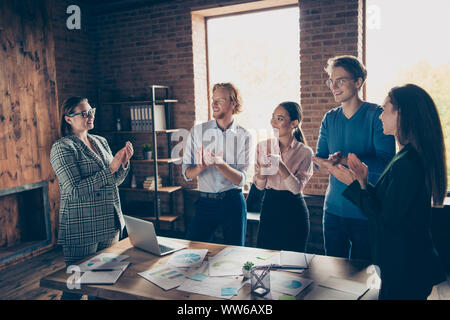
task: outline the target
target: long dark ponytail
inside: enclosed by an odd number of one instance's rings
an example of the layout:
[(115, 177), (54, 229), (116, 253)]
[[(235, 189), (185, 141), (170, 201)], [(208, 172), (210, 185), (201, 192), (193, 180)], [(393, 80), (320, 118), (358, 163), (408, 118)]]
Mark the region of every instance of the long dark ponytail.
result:
[(291, 121), (293, 121), (298, 120), (298, 124), (293, 133), (297, 141), (301, 142), (306, 145), (307, 145), (307, 143), (304, 135), (301, 128), (302, 112), (300, 105), (295, 102), (290, 101), (286, 101), (279, 104), (281, 106), (288, 112)]

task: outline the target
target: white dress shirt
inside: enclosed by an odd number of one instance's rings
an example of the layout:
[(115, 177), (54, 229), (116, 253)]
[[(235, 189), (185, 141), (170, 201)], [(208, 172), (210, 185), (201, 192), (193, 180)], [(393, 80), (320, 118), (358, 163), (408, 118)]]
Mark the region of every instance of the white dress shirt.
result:
[(242, 173), (242, 178), (239, 185), (235, 185), (224, 177), (216, 167), (210, 166), (201, 172), (198, 177), (198, 187), (200, 192), (216, 193), (243, 187), (247, 177), (246, 172), (250, 164), (250, 153), (252, 140), (249, 132), (233, 120), (232, 124), (224, 131), (218, 127), (216, 120), (213, 120), (194, 126), (191, 130), (186, 141), (183, 156), (182, 172), (186, 181), (192, 181), (186, 175), (186, 168), (197, 165), (197, 160), (195, 155), (202, 145), (205, 151), (209, 150), (216, 155), (221, 155), (223, 152), (223, 159), (229, 165)]

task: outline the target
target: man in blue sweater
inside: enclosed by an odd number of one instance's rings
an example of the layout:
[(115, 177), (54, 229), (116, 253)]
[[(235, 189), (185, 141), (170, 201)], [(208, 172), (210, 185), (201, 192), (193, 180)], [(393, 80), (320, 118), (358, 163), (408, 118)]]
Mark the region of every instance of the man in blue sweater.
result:
[[(354, 153), (369, 167), (369, 181), (375, 184), (386, 166), (395, 154), (395, 142), (393, 136), (384, 135), (381, 121), (379, 117), (382, 112), (381, 106), (361, 100), (358, 94), (363, 85), (367, 75), (367, 71), (363, 65), (355, 56), (340, 56), (329, 59), (326, 70), (330, 77), (326, 83), (334, 95), (335, 101), (342, 105), (329, 111), (322, 120), (314, 162), (318, 165), (321, 172), (328, 172), (322, 165), (324, 161), (347, 166), (347, 153)], [(347, 186), (334, 178), (331, 174), (325, 198), (323, 223), (325, 251), (326, 255), (357, 259), (370, 260), (370, 249), (367, 218), (363, 215), (359, 208), (343, 197), (342, 192)]]

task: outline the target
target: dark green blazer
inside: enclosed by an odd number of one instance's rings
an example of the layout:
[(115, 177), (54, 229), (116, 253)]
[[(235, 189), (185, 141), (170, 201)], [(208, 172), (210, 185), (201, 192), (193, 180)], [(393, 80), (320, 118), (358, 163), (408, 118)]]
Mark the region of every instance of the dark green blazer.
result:
[(400, 152), (399, 151), (388, 165), (375, 186), (369, 184), (366, 190), (362, 190), (359, 183), (355, 180), (342, 194), (348, 199), (358, 206), (368, 218), (373, 263), (380, 267), (382, 284), (381, 290), (385, 299), (406, 299), (420, 295), (420, 292), (427, 292), (434, 285), (444, 280), (444, 273), (433, 245), (430, 232), (431, 218), (431, 196), (425, 185), (425, 179), (423, 163), (419, 155), (412, 145), (407, 144)]

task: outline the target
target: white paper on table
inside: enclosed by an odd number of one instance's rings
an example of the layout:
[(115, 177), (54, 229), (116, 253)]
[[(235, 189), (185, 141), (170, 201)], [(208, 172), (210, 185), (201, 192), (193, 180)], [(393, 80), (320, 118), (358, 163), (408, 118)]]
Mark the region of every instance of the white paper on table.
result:
[(165, 290), (169, 290), (178, 286), (182, 284), (186, 279), (185, 273), (181, 270), (179, 268), (173, 267), (169, 265), (164, 265), (166, 266), (159, 267), (142, 272), (138, 274), (147, 280), (157, 285)]
[(168, 262), (172, 266), (180, 268), (188, 268), (197, 267), (201, 265), (208, 251), (207, 249), (186, 249), (173, 253)]
[(293, 267), (308, 268), (311, 261), (315, 255), (311, 254), (307, 254), (299, 252), (287, 251), (281, 251), (280, 254), (280, 265), (287, 268), (291, 266)]
[(321, 286), (315, 286), (304, 298), (304, 300), (357, 300), (358, 296), (353, 294)]
[(242, 267), (246, 258), (246, 257), (241, 254), (239, 249), (232, 247), (226, 247), (214, 256), (209, 258), (209, 276), (236, 276), (242, 274)]
[(313, 282), (312, 280), (303, 278), (298, 276), (282, 272), (272, 271), (270, 273), (270, 289), (276, 291), (281, 292), (292, 296), (296, 296)]
[(75, 283), (82, 284), (112, 284), (116, 283), (119, 278), (128, 266), (130, 262), (122, 263), (122, 267), (112, 271), (88, 271), (83, 274)]
[(226, 299), (230, 299), (234, 296), (222, 296), (222, 288), (236, 288), (238, 292), (239, 290), (245, 283), (242, 276), (240, 277), (207, 277), (201, 282), (189, 279), (188, 279), (181, 285), (177, 289), (177, 290), (204, 295)]
[(274, 264), (280, 264), (280, 252), (262, 252), (256, 253), (258, 252), (255, 252), (251, 253), (247, 253), (247, 260), (253, 262), (255, 266), (260, 266)]
[(297, 273), (295, 274), (300, 274), (304, 273), (305, 269), (289, 269), (283, 268), (282, 270), (286, 272)]
[[(269, 293), (266, 294), (263, 298), (266, 300), (280, 300), (280, 297), (291, 296), (284, 293), (276, 291), (271, 289)], [(295, 297), (292, 296), (293, 300), (295, 300)]]
[(253, 262), (256, 266), (274, 264), (279, 264), (279, 252), (259, 252), (253, 248), (226, 247), (214, 256), (209, 258), (209, 276), (229, 276), (242, 275), (242, 266), (248, 261)]
[(369, 289), (366, 284), (350, 280), (342, 279), (332, 276), (325, 280), (319, 283), (320, 286), (329, 288), (341, 291), (352, 294), (357, 296), (357, 298), (361, 297)]
[(207, 276), (208, 278), (208, 270), (209, 262), (207, 261), (203, 261), (201, 266), (196, 268), (190, 268), (186, 269), (186, 277), (193, 280), (200, 281), (204, 280)]
[(120, 262), (130, 257), (127, 255), (121, 255), (110, 253), (102, 253), (84, 262), (78, 266), (82, 272), (91, 270), (108, 269), (119, 269), (123, 266)]

